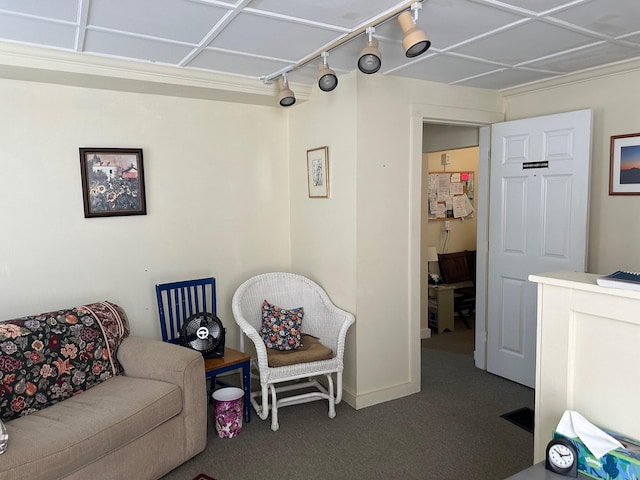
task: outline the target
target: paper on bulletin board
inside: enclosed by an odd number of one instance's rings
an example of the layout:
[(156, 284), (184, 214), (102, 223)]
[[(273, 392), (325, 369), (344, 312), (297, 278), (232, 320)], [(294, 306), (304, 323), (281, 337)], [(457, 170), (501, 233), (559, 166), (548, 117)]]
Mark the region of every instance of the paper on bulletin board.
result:
[(453, 212), (454, 218), (464, 218), (468, 217), (474, 213), (473, 207), (467, 196), (463, 194), (464, 195), (455, 196), (453, 204)]
[(430, 220), (441, 220), (449, 218), (455, 218), (463, 220), (470, 218), (473, 214), (474, 210), (472, 205), (474, 196), (474, 172), (434, 172), (428, 174), (427, 186), (428, 192), (427, 218)]

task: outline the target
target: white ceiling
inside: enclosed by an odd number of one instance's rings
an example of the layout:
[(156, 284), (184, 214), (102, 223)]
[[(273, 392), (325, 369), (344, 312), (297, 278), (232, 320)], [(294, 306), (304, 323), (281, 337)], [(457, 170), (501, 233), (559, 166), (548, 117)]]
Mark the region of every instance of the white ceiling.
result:
[[(234, 1), (196, 0), (0, 0), (0, 40), (92, 55), (129, 59), (197, 70), (231, 74), (256, 79), (281, 71), (322, 50), (337, 40), (403, 6), (409, 7), (411, 2), (392, 0), (240, 0)], [(393, 19), (375, 27), (382, 54), (382, 67), (379, 73), (483, 88), (504, 89), (595, 67), (640, 58), (640, 0), (424, 0), (417, 24), (429, 35), (432, 45), (426, 53), (414, 59), (405, 58), (401, 45), (402, 35), (397, 20)], [(355, 69), (358, 55), (367, 40), (363, 34), (329, 52), (329, 64), (339, 75)], [(318, 59), (290, 73), (290, 82), (314, 84)]]

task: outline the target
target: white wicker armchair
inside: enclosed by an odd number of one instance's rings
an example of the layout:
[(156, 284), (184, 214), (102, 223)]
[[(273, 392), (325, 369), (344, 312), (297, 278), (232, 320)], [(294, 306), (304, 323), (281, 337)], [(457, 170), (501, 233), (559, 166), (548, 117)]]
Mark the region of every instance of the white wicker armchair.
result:
[[(252, 340), (255, 346), (257, 358), (254, 362), (258, 369), (261, 389), (251, 394), (251, 402), (259, 417), (264, 420), (268, 417), (270, 405), (272, 414), (271, 427), (275, 432), (279, 429), (277, 408), (322, 399), (329, 401), (329, 418), (335, 418), (335, 405), (342, 400), (342, 387), (343, 357), (347, 330), (355, 320), (352, 314), (336, 307), (321, 287), (307, 278), (297, 274), (279, 272), (259, 275), (244, 282), (235, 292), (232, 303), (233, 315), (242, 332)], [(268, 366), (267, 350), (259, 331), (262, 324), (261, 308), (264, 300), (285, 309), (304, 307), (304, 317), (302, 323), (302, 333), (311, 335), (318, 338), (321, 344), (331, 349), (334, 355), (332, 359), (275, 367)], [(315, 386), (315, 391), (278, 398), (277, 393)], [(312, 377), (326, 375), (326, 387)], [(244, 351), (244, 336), (240, 335), (240, 349)], [(332, 374), (336, 375), (336, 389), (334, 394)], [(276, 388), (275, 385), (283, 382), (291, 383)], [(300, 379), (309, 379), (305, 382), (291, 382)], [(261, 404), (256, 400), (261, 395)], [(271, 401), (269, 406), (269, 393), (271, 393)]]

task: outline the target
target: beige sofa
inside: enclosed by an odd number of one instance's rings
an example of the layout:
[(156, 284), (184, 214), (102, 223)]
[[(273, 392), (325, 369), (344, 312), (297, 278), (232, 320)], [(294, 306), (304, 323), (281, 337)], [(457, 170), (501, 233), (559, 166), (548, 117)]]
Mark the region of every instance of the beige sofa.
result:
[(5, 422), (9, 437), (8, 448), (0, 457), (0, 480), (102, 479), (157, 479), (203, 450), (206, 444), (207, 408), (204, 362), (201, 354), (186, 348), (154, 340), (125, 335), (117, 349), (117, 359), (124, 371), (64, 400), (28, 414)]

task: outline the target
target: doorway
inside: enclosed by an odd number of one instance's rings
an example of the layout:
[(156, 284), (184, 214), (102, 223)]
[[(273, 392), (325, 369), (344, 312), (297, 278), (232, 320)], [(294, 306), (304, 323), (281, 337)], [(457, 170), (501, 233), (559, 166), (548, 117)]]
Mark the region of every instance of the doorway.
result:
[[(434, 248), (438, 254), (445, 253), (455, 255), (466, 252), (475, 252), (477, 240), (477, 209), (476, 194), (479, 159), (479, 128), (475, 126), (465, 126), (434, 123), (423, 123), (422, 157), (421, 220), (420, 260), (421, 268), (420, 278), (421, 304), (420, 318), (421, 326), (421, 339), (427, 339), (422, 344), (446, 350), (472, 354), (475, 346), (474, 326), (475, 314), (472, 302), (459, 311), (449, 309), (447, 304), (438, 310), (438, 297), (446, 303), (449, 299), (448, 292), (439, 292), (428, 284), (429, 274), (440, 274), (438, 261), (433, 261)], [(442, 191), (435, 197), (435, 182), (439, 179), (453, 179), (450, 196), (445, 197)], [(458, 203), (463, 198), (473, 210), (461, 211), (456, 207), (455, 216), (452, 206), (454, 197)], [(470, 259), (470, 273), (475, 271), (475, 263)], [(438, 317), (443, 323), (437, 328)]]

